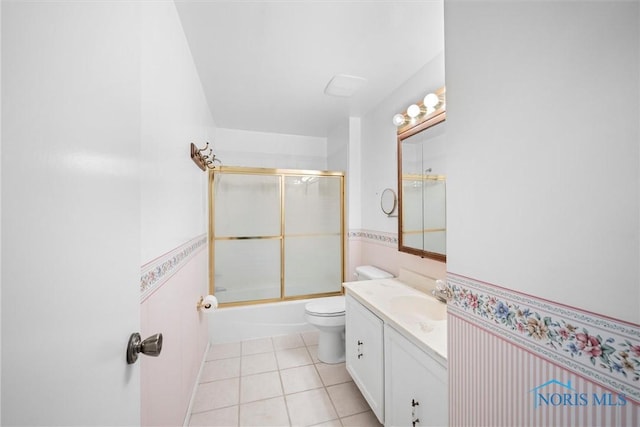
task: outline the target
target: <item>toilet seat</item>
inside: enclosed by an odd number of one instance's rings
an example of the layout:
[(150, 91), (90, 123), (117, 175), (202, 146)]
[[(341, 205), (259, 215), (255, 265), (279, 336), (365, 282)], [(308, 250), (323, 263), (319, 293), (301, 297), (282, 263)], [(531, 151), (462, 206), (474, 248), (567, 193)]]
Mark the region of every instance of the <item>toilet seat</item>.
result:
[(320, 299), (316, 301), (310, 302), (305, 305), (305, 311), (308, 315), (323, 317), (334, 317), (343, 316), (345, 313), (345, 298), (341, 296), (337, 297)]

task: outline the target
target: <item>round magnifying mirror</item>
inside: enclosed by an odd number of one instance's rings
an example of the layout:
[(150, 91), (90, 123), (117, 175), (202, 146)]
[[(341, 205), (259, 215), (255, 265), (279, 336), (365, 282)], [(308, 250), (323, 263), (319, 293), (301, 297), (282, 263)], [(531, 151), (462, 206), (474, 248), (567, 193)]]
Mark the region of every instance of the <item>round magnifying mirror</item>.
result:
[(381, 195), (381, 208), (383, 212), (387, 215), (391, 215), (395, 211), (397, 204), (397, 198), (396, 194), (392, 188), (386, 188)]

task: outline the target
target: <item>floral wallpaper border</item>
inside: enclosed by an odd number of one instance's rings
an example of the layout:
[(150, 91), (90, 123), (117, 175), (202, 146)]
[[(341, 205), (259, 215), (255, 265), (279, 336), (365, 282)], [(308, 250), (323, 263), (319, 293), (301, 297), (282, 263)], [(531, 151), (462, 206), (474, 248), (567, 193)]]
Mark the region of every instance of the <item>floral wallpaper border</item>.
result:
[(447, 274), (447, 282), (454, 296), (449, 303), (450, 313), (473, 323), (569, 370), (626, 396), (640, 403), (640, 326), (614, 320), (535, 298), (450, 273)]
[(364, 230), (350, 230), (348, 234), (348, 239), (358, 238), (371, 240), (388, 245), (398, 245), (398, 238), (397, 234), (388, 233), (372, 231)]
[(205, 234), (193, 239), (164, 255), (142, 266), (141, 271), (140, 285), (141, 299), (143, 300), (166, 281), (174, 274), (194, 255), (207, 246), (207, 235)]

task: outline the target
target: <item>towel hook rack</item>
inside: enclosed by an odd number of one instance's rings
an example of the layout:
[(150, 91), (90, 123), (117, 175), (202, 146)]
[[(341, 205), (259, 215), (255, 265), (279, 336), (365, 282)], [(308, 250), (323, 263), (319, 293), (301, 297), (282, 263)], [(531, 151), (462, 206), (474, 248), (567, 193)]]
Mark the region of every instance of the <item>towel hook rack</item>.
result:
[[(191, 158), (194, 162), (201, 170), (205, 171), (208, 169), (215, 169), (215, 163), (222, 164), (221, 160), (217, 158), (215, 154), (213, 154), (213, 149), (209, 147), (209, 142), (207, 142), (204, 148), (200, 149), (193, 143), (191, 143), (190, 148)], [(208, 153), (204, 154), (207, 150), (209, 150)]]

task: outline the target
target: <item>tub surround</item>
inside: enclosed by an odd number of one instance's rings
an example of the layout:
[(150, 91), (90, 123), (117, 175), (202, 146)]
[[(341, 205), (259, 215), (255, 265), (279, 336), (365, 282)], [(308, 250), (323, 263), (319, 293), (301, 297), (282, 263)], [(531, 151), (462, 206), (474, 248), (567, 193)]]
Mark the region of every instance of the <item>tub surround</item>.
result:
[(306, 321), (304, 307), (306, 303), (314, 300), (308, 299), (297, 300), (229, 307), (220, 308), (207, 316), (209, 320), (209, 340), (211, 344), (220, 344), (268, 337), (272, 336), (292, 334), (313, 331), (314, 327)]

